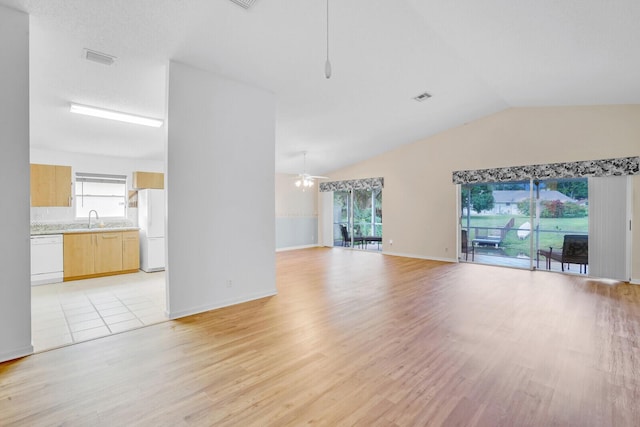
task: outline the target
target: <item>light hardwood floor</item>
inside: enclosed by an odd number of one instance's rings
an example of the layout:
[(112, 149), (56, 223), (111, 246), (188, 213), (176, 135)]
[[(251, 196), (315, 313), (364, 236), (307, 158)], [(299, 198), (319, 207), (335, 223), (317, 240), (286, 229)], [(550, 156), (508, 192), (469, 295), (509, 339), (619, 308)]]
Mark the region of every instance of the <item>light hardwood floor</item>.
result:
[(319, 248), (277, 253), (277, 296), (62, 348), (0, 365), (0, 425), (133, 425), (152, 426), (209, 425), (221, 426), (380, 425), (542, 426), (559, 425), (592, 426), (640, 426), (640, 286), (591, 280), (583, 277), (469, 264), (455, 264), (387, 256), (359, 251)]

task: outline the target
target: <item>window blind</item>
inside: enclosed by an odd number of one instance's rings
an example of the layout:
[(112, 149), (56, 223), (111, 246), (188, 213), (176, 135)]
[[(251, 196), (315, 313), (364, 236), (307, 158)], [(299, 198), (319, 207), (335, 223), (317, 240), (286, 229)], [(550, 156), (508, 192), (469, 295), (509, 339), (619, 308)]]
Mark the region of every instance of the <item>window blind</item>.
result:
[(83, 173), (77, 172), (75, 177), (76, 182), (90, 182), (97, 183), (120, 184), (126, 184), (127, 175), (115, 175), (103, 174), (87, 173)]

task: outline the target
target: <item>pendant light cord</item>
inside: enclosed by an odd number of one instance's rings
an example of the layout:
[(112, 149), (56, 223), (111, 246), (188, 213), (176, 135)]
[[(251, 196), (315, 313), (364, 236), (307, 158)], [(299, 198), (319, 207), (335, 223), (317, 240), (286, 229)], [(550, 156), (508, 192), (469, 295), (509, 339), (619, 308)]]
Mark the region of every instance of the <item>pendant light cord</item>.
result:
[(326, 18), (326, 38), (327, 46), (325, 68), (325, 74), (326, 80), (330, 78), (332, 73), (330, 60), (329, 59), (329, 0), (326, 0), (326, 10), (327, 14)]
[(326, 24), (327, 28), (326, 28), (327, 48), (327, 61), (329, 61), (329, 0), (326, 0), (326, 9), (327, 15)]

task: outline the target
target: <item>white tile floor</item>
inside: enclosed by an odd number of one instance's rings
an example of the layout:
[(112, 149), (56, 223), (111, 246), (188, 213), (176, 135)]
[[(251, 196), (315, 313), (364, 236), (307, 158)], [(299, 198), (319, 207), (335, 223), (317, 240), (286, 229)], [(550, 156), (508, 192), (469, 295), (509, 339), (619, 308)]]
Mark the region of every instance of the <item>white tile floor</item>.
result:
[(42, 351), (133, 329), (167, 320), (164, 314), (166, 305), (165, 280), (164, 272), (149, 273), (139, 272), (130, 274), (36, 286), (32, 286), (32, 341), (36, 352)]

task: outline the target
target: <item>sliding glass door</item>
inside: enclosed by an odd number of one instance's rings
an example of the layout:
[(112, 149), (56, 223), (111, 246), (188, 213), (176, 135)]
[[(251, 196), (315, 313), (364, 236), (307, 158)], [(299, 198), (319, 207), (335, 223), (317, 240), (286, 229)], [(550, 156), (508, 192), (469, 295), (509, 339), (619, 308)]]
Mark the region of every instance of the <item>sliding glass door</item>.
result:
[[(627, 177), (640, 174), (640, 156), (618, 158), (454, 171), (452, 175), (453, 184), (460, 184), (460, 213), (459, 258), (464, 261), (511, 265), (524, 267), (528, 263), (530, 268), (567, 271), (620, 280), (629, 280), (631, 259), (632, 181)], [(521, 191), (524, 195), (528, 187), (529, 199), (507, 193)]]
[[(532, 206), (535, 225), (535, 238), (534, 245), (536, 256), (536, 268), (572, 272), (586, 272), (586, 263), (583, 267), (579, 264), (561, 261), (566, 239), (568, 246), (585, 239), (588, 246), (589, 222), (589, 194), (587, 177), (576, 179), (555, 179), (534, 181), (534, 197)], [(588, 251), (584, 256), (584, 262), (588, 263)]]
[(382, 226), (382, 189), (374, 189), (372, 190), (354, 190), (353, 195), (354, 217), (352, 234), (359, 242), (358, 246), (364, 249), (377, 250), (381, 250)]
[(531, 264), (531, 247), (530, 242), (532, 227), (532, 219), (528, 208), (531, 197), (531, 181), (513, 181), (511, 182), (466, 184), (462, 186), (461, 197), (461, 230), (467, 235), (468, 251), (465, 255), (465, 260), (474, 262), (530, 268)]
[(562, 252), (564, 235), (588, 235), (588, 182), (586, 178), (575, 179), (534, 180), (465, 184), (461, 186), (461, 208), (460, 219), (462, 248), (461, 259), (467, 261), (532, 269), (535, 267), (562, 270), (564, 265), (554, 259), (555, 255)]
[(334, 246), (346, 246), (359, 249), (378, 251), (382, 249), (382, 189), (354, 189), (354, 190), (334, 192)]
[(351, 235), (350, 231), (352, 228), (352, 204), (351, 191), (335, 191), (333, 194), (333, 216), (334, 222), (333, 226), (334, 246), (351, 246)]

